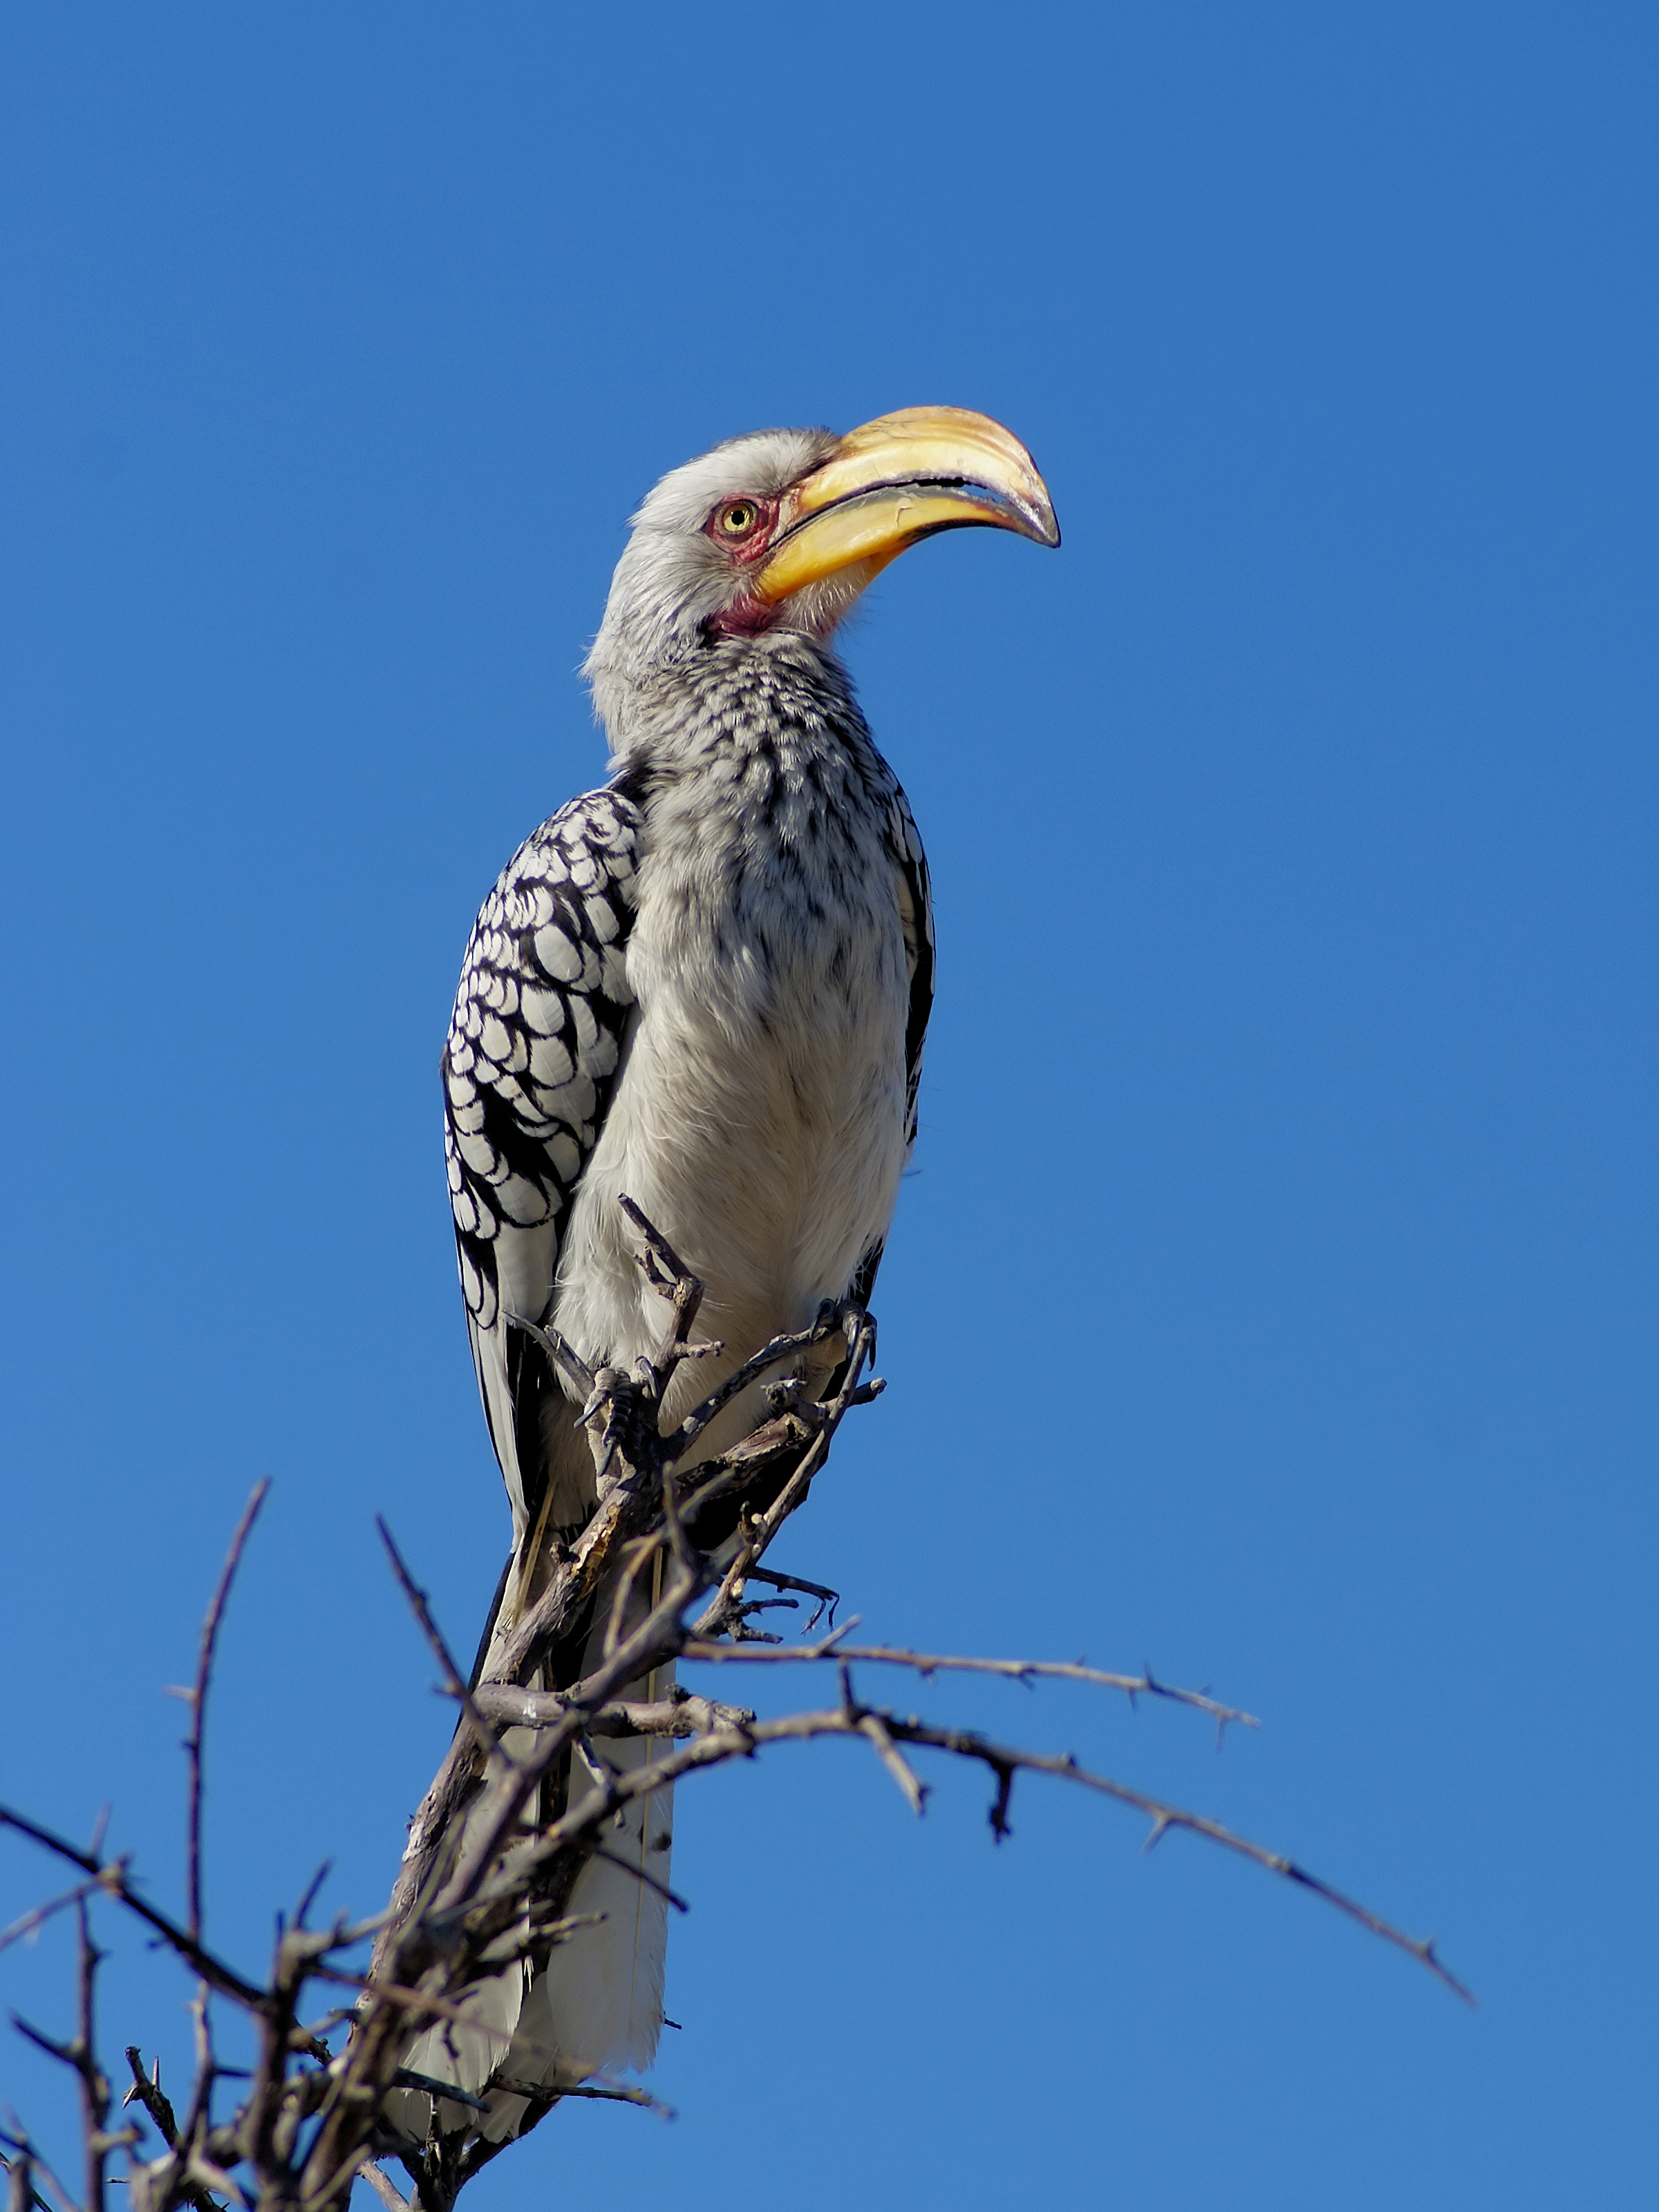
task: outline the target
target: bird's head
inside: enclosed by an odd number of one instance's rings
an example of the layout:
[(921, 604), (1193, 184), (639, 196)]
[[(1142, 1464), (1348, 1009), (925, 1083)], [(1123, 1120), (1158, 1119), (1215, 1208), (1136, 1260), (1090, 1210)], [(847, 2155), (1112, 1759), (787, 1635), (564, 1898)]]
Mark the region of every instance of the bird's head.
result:
[(630, 691), (684, 658), (742, 641), (791, 634), (824, 642), (872, 579), (908, 546), (944, 530), (979, 525), (1006, 528), (1052, 547), (1060, 540), (1048, 490), (1024, 446), (991, 418), (966, 410), (929, 406), (885, 415), (842, 437), (823, 429), (760, 431), (730, 441), (664, 477), (635, 514), (586, 670), (600, 713), (615, 733)]

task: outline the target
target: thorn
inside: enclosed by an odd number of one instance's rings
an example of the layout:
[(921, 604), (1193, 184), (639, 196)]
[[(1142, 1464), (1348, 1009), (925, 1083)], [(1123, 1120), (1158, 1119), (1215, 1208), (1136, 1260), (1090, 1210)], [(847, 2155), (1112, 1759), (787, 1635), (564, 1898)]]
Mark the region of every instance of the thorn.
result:
[(998, 1844), (1012, 1832), (1007, 1816), (1011, 1802), (1014, 1772), (1013, 1768), (999, 1768), (998, 1771), (998, 1794), (988, 1816), (993, 1832), (994, 1840)]

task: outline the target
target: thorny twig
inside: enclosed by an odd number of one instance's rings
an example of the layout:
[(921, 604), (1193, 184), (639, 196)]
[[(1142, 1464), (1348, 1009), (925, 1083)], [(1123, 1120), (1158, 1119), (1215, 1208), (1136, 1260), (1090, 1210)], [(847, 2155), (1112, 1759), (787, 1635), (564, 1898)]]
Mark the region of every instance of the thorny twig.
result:
[(96, 1876), (46, 1901), (21, 1916), (0, 1933), (0, 1953), (17, 1942), (33, 1937), (47, 1922), (59, 1912), (76, 1905), (99, 1891), (103, 1885)]
[[(1172, 1828), (1189, 1831), (1312, 1893), (1429, 1968), (1455, 1994), (1472, 2003), (1470, 1990), (1440, 1961), (1433, 1939), (1415, 1939), (1298, 1864), (1210, 1819), (1158, 1799), (1081, 1766), (1072, 1754), (1043, 1754), (997, 1743), (976, 1731), (936, 1726), (859, 1701), (844, 1674), (842, 1702), (839, 1707), (721, 1727), (696, 1738), (645, 1771), (617, 1776), (599, 1801), (586, 1801), (548, 1829), (532, 1850), (545, 1856), (602, 1828), (613, 1814), (636, 1796), (653, 1792), (685, 1774), (753, 1754), (768, 1745), (830, 1736), (861, 1736), (872, 1741), (886, 1765), (900, 1743), (933, 1749), (985, 1765), (997, 1779), (998, 1793), (989, 1818), (999, 1840), (1012, 1832), (1007, 1820), (1012, 1776), (1024, 1771), (1068, 1781), (1138, 1810), (1153, 1823), (1146, 1847), (1150, 1850)], [(899, 1784), (915, 1810), (921, 1810), (914, 1776)]]
[(97, 1878), (97, 1885), (149, 1926), (161, 1941), (220, 1993), (252, 2012), (258, 2012), (265, 1994), (258, 1985), (246, 1980), (191, 1936), (188, 1931), (150, 1904), (129, 1881), (125, 1858), (100, 1863), (95, 1856), (11, 1808), (0, 1804), (0, 1827), (9, 1827)]
[(14, 2014), (13, 2025), (24, 2038), (70, 2069), (76, 2076), (81, 2112), (81, 2133), (85, 2178), (85, 2204), (92, 2208), (104, 2205), (104, 2166), (112, 2150), (130, 2146), (137, 2140), (137, 2130), (131, 2127), (112, 2132), (108, 2127), (111, 2087), (98, 2061), (96, 2046), (95, 1989), (97, 1970), (104, 1956), (94, 1943), (88, 1902), (83, 1895), (77, 1902), (77, 2022), (76, 2033), (68, 2042), (56, 2039)]
[(402, 1592), (442, 1671), (444, 1693), (459, 1700), (474, 1740), (488, 1757), (511, 1767), (514, 1763), (505, 1747), (499, 1744), (434, 1619), (425, 1591), (416, 1583), (383, 1516), (377, 1516), (375, 1525)]
[(188, 1764), (186, 1860), (187, 1928), (191, 1937), (199, 1941), (202, 1930), (201, 1823), (204, 1778), (203, 1759), (207, 1704), (220, 1626), (246, 1543), (270, 1486), (268, 1476), (257, 1482), (234, 1534), (202, 1628), (194, 1684), (190, 1690), (176, 1692), (191, 1705), (191, 1730), (185, 1745)]
[(1095, 1668), (1084, 1663), (1000, 1659), (920, 1653), (897, 1647), (848, 1644), (840, 1639), (857, 1624), (851, 1621), (811, 1646), (734, 1644), (697, 1638), (689, 1639), (679, 1656), (687, 1662), (831, 1662), (885, 1664), (910, 1668), (927, 1679), (939, 1673), (965, 1672), (1005, 1678), (1029, 1686), (1038, 1679), (1066, 1680), (1121, 1691), (1133, 1702), (1142, 1695), (1188, 1705), (1215, 1719), (1219, 1731), (1231, 1725), (1258, 1729), (1259, 1717), (1213, 1699), (1207, 1693), (1176, 1687), (1158, 1680), (1148, 1667), (1134, 1676)]
[[(8, 2130), (0, 2130), (0, 2143), (5, 2143), (11, 2155), (0, 2153), (9, 2177), (8, 2212), (77, 2212), (72, 2198), (15, 2116), (7, 2108)], [(45, 2178), (57, 2202), (55, 2206), (34, 2188), (33, 2177), (37, 2171)]]
[[(836, 1592), (762, 1564), (769, 1544), (811, 1488), (846, 1413), (875, 1397), (873, 1322), (857, 1308), (826, 1309), (811, 1327), (762, 1346), (672, 1425), (665, 1425), (665, 1397), (682, 1366), (719, 1350), (692, 1337), (702, 1288), (652, 1225), (623, 1201), (641, 1239), (641, 1267), (669, 1310), (658, 1350), (629, 1370), (591, 1369), (551, 1332), (522, 1323), (580, 1401), (600, 1501), (573, 1544), (557, 1548), (523, 1613), (503, 1623), (489, 1678), (469, 1688), (401, 1552), (380, 1524), (395, 1577), (464, 1720), (415, 1820), (390, 1905), (373, 1920), (313, 1931), (304, 1925), (321, 1873), (278, 1937), (268, 1977), (252, 1980), (208, 1950), (202, 1938), (200, 1838), (204, 1714), (217, 1638), (234, 1573), (267, 1486), (257, 1488), (237, 1529), (203, 1628), (191, 1708), (185, 1923), (161, 1913), (134, 1888), (126, 1859), (79, 1847), (4, 1807), (0, 1820), (76, 1868), (84, 1879), (0, 1935), (0, 1949), (73, 1905), (80, 1915), (82, 2004), (78, 2034), (69, 2045), (24, 2030), (78, 2073), (88, 2212), (104, 2212), (104, 2159), (126, 2147), (131, 2212), (216, 2211), (226, 2197), (307, 2212), (340, 2212), (358, 2179), (394, 2212), (447, 2212), (465, 2185), (506, 2146), (482, 2130), (493, 2100), (519, 2100), (522, 2134), (571, 2095), (665, 2110), (643, 2088), (565, 2078), (556, 2054), (519, 2039), (514, 2064), (546, 2061), (554, 2069), (539, 2083), (501, 2067), (478, 2095), (405, 2066), (403, 2057), (422, 2023), (476, 2027), (477, 1986), (525, 1960), (544, 1972), (552, 1950), (595, 1918), (564, 1910), (577, 1872), (605, 1857), (680, 1905), (665, 1882), (613, 1855), (605, 1838), (629, 1806), (682, 1778), (787, 1742), (841, 1737), (866, 1745), (918, 1814), (928, 1795), (908, 1754), (937, 1754), (978, 1765), (991, 1776), (993, 1834), (1006, 1838), (1016, 1776), (1048, 1775), (1123, 1804), (1151, 1821), (1147, 1846), (1181, 1827), (1316, 1895), (1468, 1996), (1434, 1951), (1291, 1861), (1212, 1820), (1052, 1754), (870, 1704), (854, 1692), (853, 1665), (900, 1667), (927, 1680), (952, 1674), (1077, 1683), (1189, 1706), (1225, 1727), (1257, 1725), (1253, 1716), (1201, 1692), (1073, 1662), (973, 1657), (850, 1642), (855, 1620), (809, 1644), (760, 1641), (750, 1616), (782, 1601), (745, 1598), (747, 1583), (811, 1597), (833, 1622)], [(166, 2155), (146, 2166), (133, 2153), (134, 2131), (108, 2130), (109, 2091), (94, 2051), (89, 1898), (100, 1890), (136, 1916), (196, 1975), (197, 2067), (183, 2120), (131, 2045), (127, 2104), (139, 2103), (163, 2136)], [(837, 1705), (771, 1717), (685, 1692), (637, 1693), (676, 1662), (836, 1665), (842, 1687)], [(217, 2124), (209, 1993), (233, 2002), (256, 2027), (258, 2056), (241, 2104)], [(699, 1441), (746, 1390), (763, 1408), (747, 1437), (700, 1459)], [(42, 2205), (32, 2176), (50, 2172), (21, 2135), (9, 2170), (12, 2212)], [(649, 1765), (612, 1770), (589, 1747), (629, 1735), (662, 1740)], [(356, 1991), (355, 2008), (301, 2026), (304, 1994), (319, 1984)], [(584, 1764), (593, 1785), (573, 1801), (542, 1795), (572, 1757)], [(412, 2137), (386, 2100), (429, 2098), (429, 2131)], [(398, 2156), (415, 2185), (406, 2198), (380, 2168)], [(343, 1961), (373, 1936), (374, 1954), (362, 1972)], [(324, 2040), (343, 2024), (351, 2029), (343, 2051)]]

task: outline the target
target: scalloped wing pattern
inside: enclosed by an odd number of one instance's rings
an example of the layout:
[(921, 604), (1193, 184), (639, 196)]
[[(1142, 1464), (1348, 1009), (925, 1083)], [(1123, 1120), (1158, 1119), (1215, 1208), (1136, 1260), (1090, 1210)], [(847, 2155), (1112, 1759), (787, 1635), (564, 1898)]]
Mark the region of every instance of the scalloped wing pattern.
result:
[(624, 954), (633, 915), (641, 816), (632, 799), (611, 786), (573, 799), (530, 836), (508, 863), (481, 910), (471, 937), (442, 1060), (448, 1174), (460, 1275), (487, 1415), (517, 1517), (526, 1509), (501, 1310), (542, 1322), (550, 1303), (563, 1218), (604, 1118), (633, 1003)]

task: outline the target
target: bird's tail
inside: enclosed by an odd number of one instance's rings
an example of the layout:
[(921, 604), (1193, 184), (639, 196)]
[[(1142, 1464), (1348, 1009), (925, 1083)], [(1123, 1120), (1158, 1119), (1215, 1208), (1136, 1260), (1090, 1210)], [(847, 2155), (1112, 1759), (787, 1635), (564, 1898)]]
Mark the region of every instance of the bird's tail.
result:
[[(666, 1785), (628, 1802), (578, 1875), (560, 1917), (576, 1924), (554, 1947), (544, 1966), (514, 1958), (459, 1995), (468, 2021), (440, 2021), (412, 2039), (401, 2061), (405, 2073), (460, 2089), (469, 2103), (411, 2087), (394, 2091), (386, 2101), (387, 2118), (416, 2138), (468, 2132), (495, 2142), (512, 2138), (538, 2100), (601, 2073), (647, 2068), (654, 2057), (662, 2021), (673, 1790)], [(573, 1808), (605, 1786), (608, 1774), (630, 1773), (661, 1760), (666, 1746), (659, 1739), (604, 1739), (574, 1747), (565, 1771), (548, 1788), (549, 1807), (533, 1802), (525, 1819), (526, 1841), (551, 1808)], [(599, 1665), (612, 1608), (603, 1591), (571, 1680)], [(670, 1695), (674, 1670), (666, 1665), (620, 1690), (623, 1698), (659, 1699)], [(641, 1589), (632, 1600), (622, 1633), (636, 1625), (658, 1593)], [(504, 1747), (522, 1755), (533, 1750), (535, 1731), (508, 1731)], [(525, 1939), (522, 1927), (499, 1939), (499, 1950), (509, 1953)], [(503, 1640), (513, 1621), (498, 1618), (489, 1643)]]

